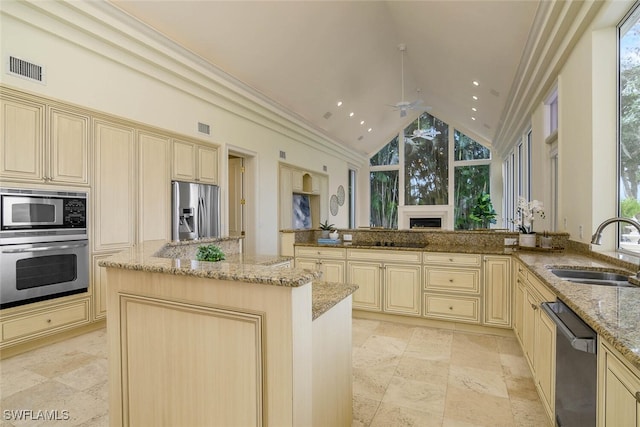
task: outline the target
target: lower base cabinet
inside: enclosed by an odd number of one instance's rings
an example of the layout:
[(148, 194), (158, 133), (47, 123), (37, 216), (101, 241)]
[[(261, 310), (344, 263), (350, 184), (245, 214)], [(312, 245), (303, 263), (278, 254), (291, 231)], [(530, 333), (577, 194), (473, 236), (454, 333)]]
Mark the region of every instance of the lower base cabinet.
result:
[(523, 352), (532, 372), (535, 385), (543, 405), (550, 421), (555, 419), (555, 363), (556, 327), (553, 322), (540, 307), (542, 301), (552, 301), (556, 299), (555, 295), (523, 266), (518, 263), (515, 268), (514, 331), (522, 347)]
[(599, 388), (598, 395), (598, 410), (599, 418), (598, 423), (599, 427), (640, 427), (640, 372), (622, 359), (619, 353), (601, 339), (598, 351)]

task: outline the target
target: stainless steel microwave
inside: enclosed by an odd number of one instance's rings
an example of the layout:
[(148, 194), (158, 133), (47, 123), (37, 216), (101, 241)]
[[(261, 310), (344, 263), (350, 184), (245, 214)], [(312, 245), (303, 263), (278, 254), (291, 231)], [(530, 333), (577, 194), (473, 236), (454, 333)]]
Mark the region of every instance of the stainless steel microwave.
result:
[(1, 230), (65, 229), (72, 228), (86, 228), (87, 207), (86, 203), (87, 193), (48, 191), (1, 188), (0, 192), (2, 216), (1, 221)]

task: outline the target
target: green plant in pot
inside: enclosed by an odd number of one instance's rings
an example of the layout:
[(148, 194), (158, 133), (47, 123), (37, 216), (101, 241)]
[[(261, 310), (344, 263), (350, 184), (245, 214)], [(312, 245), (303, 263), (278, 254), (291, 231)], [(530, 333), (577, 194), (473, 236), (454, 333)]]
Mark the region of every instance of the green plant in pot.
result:
[(198, 247), (196, 254), (196, 259), (199, 261), (206, 261), (213, 262), (220, 261), (225, 259), (225, 255), (219, 247), (213, 244), (208, 244), (210, 245), (205, 245)]
[(475, 206), (472, 209), (468, 218), (478, 224), (478, 228), (489, 228), (491, 224), (495, 224), (497, 215), (493, 207), (489, 193), (481, 192), (477, 198)]
[(328, 238), (331, 231), (334, 230), (334, 224), (329, 224), (327, 219), (324, 223), (320, 222), (319, 228), (321, 231), (321, 237), (324, 238)]

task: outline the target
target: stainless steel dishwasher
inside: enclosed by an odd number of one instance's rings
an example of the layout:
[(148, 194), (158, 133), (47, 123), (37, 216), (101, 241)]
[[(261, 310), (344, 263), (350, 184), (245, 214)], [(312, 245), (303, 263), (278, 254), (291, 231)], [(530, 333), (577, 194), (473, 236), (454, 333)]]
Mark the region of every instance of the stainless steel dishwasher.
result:
[(560, 300), (554, 302), (542, 302), (542, 308), (556, 324), (556, 370), (555, 403), (556, 425), (560, 427), (578, 427), (596, 426), (597, 372), (597, 333), (592, 329), (575, 313)]

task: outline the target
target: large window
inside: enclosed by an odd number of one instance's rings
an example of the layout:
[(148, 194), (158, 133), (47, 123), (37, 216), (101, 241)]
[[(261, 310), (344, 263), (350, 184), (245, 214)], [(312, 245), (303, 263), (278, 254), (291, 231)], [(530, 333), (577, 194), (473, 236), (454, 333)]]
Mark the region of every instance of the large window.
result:
[[(619, 81), (619, 184), (619, 215), (628, 218), (640, 219), (640, 1), (621, 24), (619, 28), (619, 53), (618, 57)], [(619, 236), (619, 248), (636, 252), (640, 252), (639, 235), (637, 229), (621, 224)]]
[(370, 179), (371, 201), (370, 224), (375, 227), (398, 228), (398, 207), (403, 206), (451, 206), (450, 195), (453, 196), (454, 212), (453, 225), (455, 229), (466, 229), (478, 227), (469, 219), (469, 215), (481, 193), (490, 191), (490, 150), (456, 129), (451, 136), (448, 124), (427, 113), (423, 113), (397, 136), (370, 159)]
[(529, 201), (531, 194), (531, 144), (532, 134), (530, 129), (516, 142), (514, 149), (506, 158), (503, 164), (504, 190), (503, 207), (504, 216), (503, 221), (504, 228), (515, 229), (512, 219), (516, 218), (517, 204), (519, 197), (523, 197)]
[(448, 176), (449, 172), (448, 161), (448, 125), (427, 113), (425, 113), (404, 130), (405, 192), (405, 205), (446, 205), (448, 201)]

